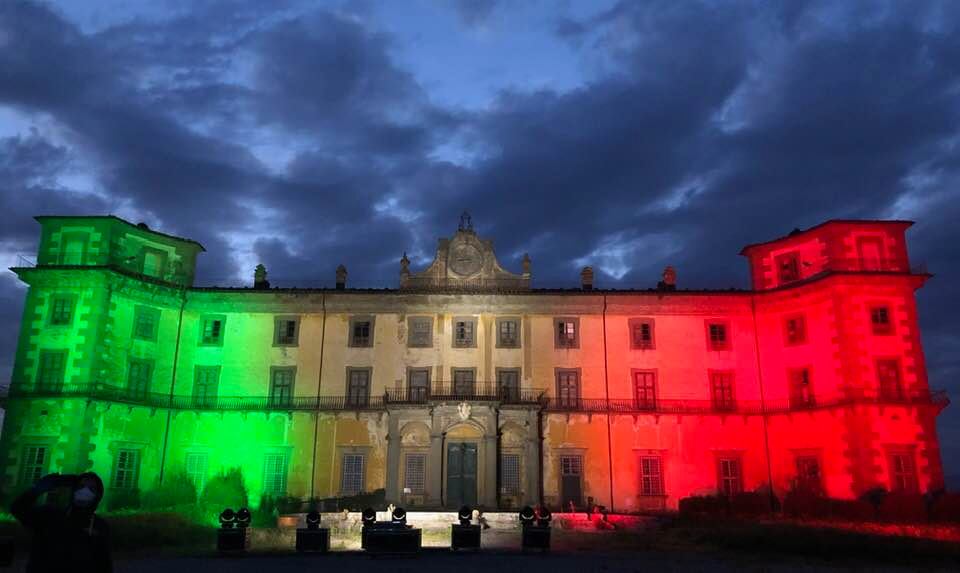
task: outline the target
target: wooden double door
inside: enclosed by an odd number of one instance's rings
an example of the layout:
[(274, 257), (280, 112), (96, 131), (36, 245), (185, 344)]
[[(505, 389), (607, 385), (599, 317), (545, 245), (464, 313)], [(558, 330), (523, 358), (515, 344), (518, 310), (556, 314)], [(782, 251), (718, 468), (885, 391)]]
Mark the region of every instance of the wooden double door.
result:
[(447, 444), (447, 456), (446, 503), (448, 507), (458, 508), (464, 505), (474, 507), (477, 502), (477, 473), (478, 467), (477, 444), (472, 442), (453, 442)]

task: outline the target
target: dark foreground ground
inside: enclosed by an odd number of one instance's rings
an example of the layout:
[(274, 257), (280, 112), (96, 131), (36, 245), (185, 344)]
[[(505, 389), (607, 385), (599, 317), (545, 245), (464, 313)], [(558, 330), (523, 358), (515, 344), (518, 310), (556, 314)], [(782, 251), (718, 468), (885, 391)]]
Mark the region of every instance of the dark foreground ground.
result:
[(656, 571), (669, 572), (723, 572), (746, 571), (766, 572), (859, 571), (887, 571), (891, 572), (925, 570), (958, 571), (947, 565), (936, 567), (887, 566), (875, 564), (839, 563), (814, 563), (804, 560), (789, 559), (780, 561), (765, 557), (759, 558), (659, 552), (576, 553), (556, 552), (540, 555), (523, 554), (512, 552), (487, 552), (472, 554), (455, 554), (441, 549), (429, 549), (414, 557), (371, 557), (357, 552), (339, 553), (313, 557), (287, 556), (252, 556), (244, 558), (205, 558), (151, 559), (117, 562), (116, 572), (164, 573), (193, 571), (220, 572), (280, 572), (333, 571), (346, 573), (383, 572), (398, 573), (469, 573), (473, 572), (500, 573), (529, 570), (557, 573), (633, 573)]

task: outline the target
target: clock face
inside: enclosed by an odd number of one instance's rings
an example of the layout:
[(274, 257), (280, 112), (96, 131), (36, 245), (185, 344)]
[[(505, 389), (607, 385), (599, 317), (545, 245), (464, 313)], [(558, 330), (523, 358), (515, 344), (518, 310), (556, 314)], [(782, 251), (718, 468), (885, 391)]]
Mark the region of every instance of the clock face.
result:
[(448, 266), (455, 273), (462, 276), (473, 275), (481, 270), (483, 257), (481, 251), (474, 246), (468, 243), (460, 243), (453, 246), (449, 251)]

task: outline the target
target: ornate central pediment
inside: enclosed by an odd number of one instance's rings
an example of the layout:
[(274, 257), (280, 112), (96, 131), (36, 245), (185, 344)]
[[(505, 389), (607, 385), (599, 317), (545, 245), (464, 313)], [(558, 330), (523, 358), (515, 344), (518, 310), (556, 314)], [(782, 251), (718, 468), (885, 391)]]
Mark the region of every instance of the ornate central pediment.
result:
[(492, 241), (479, 238), (473, 229), (472, 222), (468, 214), (464, 213), (461, 217), (459, 228), (453, 238), (440, 238), (434, 261), (422, 272), (409, 272), (409, 261), (405, 254), (401, 260), (400, 288), (407, 290), (487, 290), (491, 291), (506, 290), (528, 290), (530, 282), (530, 264), (529, 257), (525, 255), (523, 263), (524, 267), (522, 274), (514, 274), (504, 269), (496, 259)]

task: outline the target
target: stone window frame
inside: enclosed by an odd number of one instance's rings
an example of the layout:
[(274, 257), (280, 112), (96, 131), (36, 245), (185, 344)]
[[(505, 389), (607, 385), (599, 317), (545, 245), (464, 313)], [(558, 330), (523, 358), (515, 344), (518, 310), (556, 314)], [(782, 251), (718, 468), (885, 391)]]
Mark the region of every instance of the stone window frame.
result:
[[(635, 407), (639, 410), (656, 410), (660, 396), (660, 385), (658, 368), (631, 368), (630, 373), (631, 396)], [(637, 374), (648, 374), (652, 376), (653, 383), (652, 392), (653, 396), (651, 401), (639, 399), (642, 397), (638, 391)]]
[[(559, 316), (553, 318), (553, 334), (555, 349), (576, 349), (580, 348), (581, 335), (580, 324), (580, 317), (564, 316)], [(560, 329), (560, 324), (573, 323), (574, 327), (574, 337), (573, 341), (567, 342), (561, 342)]]
[[(403, 474), (402, 491), (404, 495), (423, 495), (427, 492), (429, 476), (429, 450), (422, 448), (417, 448), (403, 452)], [(416, 457), (422, 459), (422, 473), (420, 487), (416, 489), (409, 487), (410, 473), (409, 458)]]
[[(146, 305), (138, 304), (134, 306), (134, 312), (132, 330), (132, 338), (137, 340), (154, 341), (158, 340), (158, 334), (162, 313), (161, 309)], [(141, 318), (151, 314), (153, 321), (153, 326), (150, 335), (141, 335), (140, 330)]]
[(502, 373), (512, 373), (516, 374), (516, 383), (517, 381), (516, 393), (512, 399), (519, 400), (522, 390), (523, 383), (522, 382), (522, 368), (518, 366), (519, 367), (495, 367), (495, 392), (497, 396), (503, 398), (502, 389), (500, 385), (500, 378)]
[[(349, 318), (349, 328), (347, 338), (347, 344), (349, 348), (371, 348), (374, 346), (375, 334), (375, 315), (354, 315)], [(365, 343), (357, 343), (358, 339), (355, 337), (354, 330), (357, 324), (365, 322), (369, 323), (369, 334)]]
[[(118, 446), (111, 461), (111, 470), (110, 489), (114, 490), (129, 491), (134, 491), (139, 489), (139, 482), (143, 461), (143, 455), (144, 449), (141, 447), (125, 445)], [(123, 468), (123, 471), (128, 471), (134, 474), (132, 478), (120, 480), (119, 477), (121, 469), (121, 457), (126, 453), (128, 458), (133, 453), (134, 460), (133, 468)]]
[(450, 366), (450, 373), (449, 394), (458, 394), (456, 390), (456, 384), (455, 380), (457, 372), (470, 372), (472, 379), (472, 394), (463, 394), (464, 396), (471, 395), (476, 395), (478, 391), (478, 384), (477, 373), (478, 369), (475, 367), (470, 367)]
[[(36, 388), (44, 388), (54, 390), (61, 390), (67, 381), (69, 353), (68, 349), (58, 348), (41, 348), (38, 353), (37, 364), (34, 382)], [(61, 356), (60, 363), (60, 380), (50, 383), (43, 380), (47, 372), (45, 366), (45, 356), (53, 356), (55, 355)]]
[[(706, 319), (704, 322), (706, 343), (708, 351), (728, 351), (732, 350), (732, 342), (731, 338), (732, 333), (730, 320), (726, 319)], [(723, 326), (724, 338), (724, 343), (718, 343), (714, 341), (711, 331), (711, 326)]]
[[(147, 245), (142, 245), (138, 254), (138, 265), (137, 272), (144, 276), (157, 279), (161, 279), (165, 276), (169, 262), (170, 254), (168, 251)], [(148, 274), (145, 267), (147, 254), (159, 256), (159, 267), (156, 275)]]
[[(434, 316), (420, 315), (407, 317), (407, 348), (433, 348), (434, 344), (433, 340), (434, 320)], [(420, 342), (414, 337), (414, 323), (420, 322), (428, 324), (428, 332), (424, 341)]]
[[(263, 452), (262, 480), (263, 490), (262, 494), (271, 496), (280, 495), (286, 495), (289, 487), (289, 480), (291, 456), (287, 448), (272, 448)], [(282, 459), (282, 469), (278, 476), (281, 487), (271, 490), (267, 489), (267, 479), (268, 469), (276, 469), (274, 468), (268, 468), (268, 459)]]
[[(60, 235), (60, 240), (57, 253), (57, 261), (59, 265), (69, 266), (78, 265), (86, 265), (88, 260), (91, 240), (91, 233), (83, 231), (63, 231)], [(67, 255), (66, 246), (72, 240), (78, 240), (83, 243), (83, 248), (81, 252), (79, 262), (71, 263), (67, 261)]]
[[(297, 370), (297, 366), (291, 365), (276, 366), (272, 365), (269, 371), (268, 401), (271, 405), (278, 406), (287, 406), (291, 404), (295, 396)], [(284, 398), (275, 395), (275, 379), (276, 373), (281, 371), (289, 371), (291, 374), (289, 397)]]
[[(737, 408), (737, 382), (736, 371), (732, 369), (708, 369), (709, 394), (712, 408), (716, 411), (725, 412), (735, 412)], [(723, 400), (718, 400), (717, 383), (716, 376), (729, 376), (729, 403), (724, 395)]]
[[(582, 370), (580, 367), (569, 368), (555, 367), (554, 372), (555, 386), (554, 384), (555, 398), (556, 402), (559, 407), (565, 409), (577, 409), (580, 405), (582, 398), (583, 383)], [(572, 373), (576, 375), (576, 395), (571, 402), (566, 398), (561, 398), (560, 385), (560, 378), (561, 374), (569, 374)]]
[[(202, 492), (204, 487), (209, 479), (210, 473), (209, 474), (210, 467), (209, 463), (210, 457), (210, 449), (203, 447), (189, 447), (184, 452), (183, 473), (194, 485), (198, 492)], [(202, 471), (198, 471), (197, 464), (193, 464), (191, 468), (190, 459), (197, 460), (203, 460), (202, 467)]]
[[(156, 369), (156, 360), (153, 358), (147, 358), (135, 356), (128, 356), (127, 361), (127, 368), (125, 384), (125, 389), (131, 397), (138, 398), (146, 398), (150, 393)], [(144, 380), (137, 380), (143, 383), (143, 387), (134, 388), (132, 384), (134, 381), (132, 377), (134, 369), (139, 364), (138, 368), (146, 367), (148, 373)]]
[[(273, 347), (295, 347), (299, 346), (299, 338), (301, 317), (298, 315), (283, 315), (274, 317), (274, 326)], [(281, 324), (291, 321), (295, 323), (293, 336), (291, 341), (283, 342), (280, 335)]]
[[(875, 356), (873, 362), (875, 373), (877, 396), (883, 399), (902, 400), (906, 394), (907, 390), (905, 386), (903, 362), (899, 356), (884, 355), (884, 356)], [(889, 382), (885, 382), (882, 378), (882, 365), (892, 366), (896, 376), (895, 382), (896, 386), (892, 390), (889, 386)]]
[[(656, 338), (655, 319), (651, 317), (634, 317), (628, 319), (628, 334), (630, 350), (656, 350)], [(635, 327), (648, 323), (650, 332), (650, 344), (638, 343), (634, 336)]]
[[(637, 471), (638, 481), (638, 491), (640, 496), (648, 498), (653, 497), (663, 498), (667, 496), (665, 484), (665, 460), (666, 456), (664, 451), (656, 450), (636, 450)], [(649, 460), (656, 459), (657, 471), (655, 487), (645, 492), (644, 481), (646, 479), (654, 480), (654, 476), (644, 476), (643, 463), (645, 459)]]
[[(342, 497), (347, 496), (351, 496), (365, 493), (367, 486), (367, 477), (368, 461), (370, 456), (369, 447), (361, 446), (337, 446), (337, 458), (339, 462), (338, 473), (338, 488), (337, 493)], [(360, 475), (360, 486), (358, 491), (346, 491), (344, 488), (344, 482), (346, 466), (345, 461), (346, 456), (359, 456), (361, 460)]]
[[(797, 346), (806, 344), (808, 341), (808, 327), (805, 313), (794, 313), (783, 316), (783, 334), (785, 346)], [(800, 327), (796, 330), (799, 334), (797, 338), (791, 340), (791, 331), (789, 326), (791, 321), (795, 321)]]
[[(47, 325), (55, 327), (64, 327), (72, 325), (76, 312), (78, 296), (74, 293), (55, 293), (50, 298)], [(66, 302), (68, 306), (68, 317), (64, 320), (58, 320), (57, 313), (57, 302)]]
[[(744, 452), (740, 450), (728, 450), (724, 451), (715, 451), (714, 453), (716, 468), (716, 474), (717, 494), (721, 496), (732, 496), (746, 491), (744, 479), (745, 474), (744, 467)], [(735, 461), (737, 466), (737, 475), (734, 482), (732, 477), (723, 475), (723, 461)], [(725, 487), (725, 483), (735, 483), (736, 487), (727, 492)]]
[[(885, 303), (869, 304), (868, 311), (871, 333), (876, 336), (887, 336), (896, 334), (894, 325), (892, 309), (890, 305)], [(879, 323), (875, 321), (876, 316), (875, 313), (882, 310), (886, 317), (886, 323)]]
[[(344, 402), (346, 407), (366, 407), (369, 405), (372, 393), (373, 379), (373, 367), (360, 367), (348, 366), (345, 368), (346, 374), (345, 383)], [(365, 372), (367, 376), (366, 383), (366, 391), (364, 396), (359, 401), (354, 401), (352, 397), (351, 388), (352, 374), (355, 372)]]
[[(800, 251), (795, 249), (776, 254), (773, 258), (773, 265), (775, 269), (778, 284), (786, 284), (795, 282), (801, 279), (801, 272)], [(785, 268), (782, 264), (786, 262), (791, 263), (790, 266)]]
[(405, 394), (408, 400), (417, 400), (421, 399), (414, 396), (413, 395), (411, 383), (412, 383), (412, 374), (416, 372), (423, 372), (426, 376), (426, 390), (425, 395), (421, 398), (424, 400), (429, 400), (432, 390), (432, 368), (425, 366), (420, 367), (416, 366), (408, 366), (406, 372)]
[[(26, 438), (24, 443), (20, 446), (17, 458), (18, 465), (16, 473), (17, 484), (21, 486), (31, 486), (36, 482), (33, 480), (28, 482), (26, 474), (28, 465), (32, 468), (38, 469), (39, 475), (35, 477), (38, 479), (50, 472), (51, 467), (51, 457), (57, 441), (57, 437), (31, 436)], [(27, 452), (29, 448), (44, 449), (44, 459), (39, 465), (35, 463), (27, 464)]]
[[(205, 314), (200, 317), (199, 325), (198, 346), (223, 346), (223, 340), (225, 335), (226, 315), (220, 314)], [(206, 334), (206, 327), (208, 322), (212, 323), (216, 321), (220, 323), (218, 337), (207, 339)]]
[[(917, 463), (917, 449), (915, 445), (911, 444), (884, 444), (883, 448), (886, 465), (888, 485), (891, 492), (920, 493), (919, 467)], [(903, 456), (909, 459), (911, 470), (908, 474), (902, 471), (898, 472), (895, 468), (894, 459), (899, 456)], [(905, 476), (909, 477), (910, 483), (906, 483), (902, 488), (896, 486), (897, 476)]]
[[(496, 348), (515, 349), (522, 347), (522, 318), (518, 316), (505, 316), (503, 317), (497, 317), (495, 322), (496, 334)], [(512, 322), (516, 324), (516, 337), (514, 343), (510, 344), (504, 344), (501, 337), (501, 323)]]
[[(477, 331), (478, 321), (476, 316), (455, 316), (452, 320), (451, 347), (455, 349), (460, 349), (477, 348)], [(472, 324), (471, 329), (472, 335), (469, 344), (458, 343), (457, 332), (457, 322), (468, 322)]]
[[(523, 490), (523, 455), (522, 451), (514, 449), (502, 450), (499, 454), (500, 494), (502, 495), (515, 497), (520, 495)], [(510, 490), (506, 485), (506, 469), (505, 458), (509, 457), (516, 459), (516, 490)]]
[[(200, 407), (210, 404), (215, 404), (219, 394), (219, 386), (222, 369), (222, 365), (212, 365), (194, 364), (194, 372), (193, 385), (191, 389), (191, 399), (193, 406)], [(215, 373), (215, 381), (212, 385), (214, 390), (212, 396), (205, 394), (202, 396), (198, 395), (198, 385), (201, 371), (211, 372)], [(209, 384), (204, 385), (209, 387)]]
[[(815, 403), (815, 398), (812, 368), (810, 365), (801, 365), (803, 366), (787, 367), (788, 398), (789, 404), (791, 409), (811, 408)], [(801, 377), (805, 378), (804, 384), (799, 384)], [(805, 387), (805, 392), (799, 390)]]
[(815, 487), (820, 493), (825, 492), (824, 469), (824, 458), (822, 449), (818, 448), (806, 448), (802, 449), (795, 449), (791, 450), (793, 457), (794, 482), (798, 487), (801, 481), (808, 482), (810, 478), (801, 478), (801, 460), (815, 460), (818, 473), (817, 480), (818, 482)]

